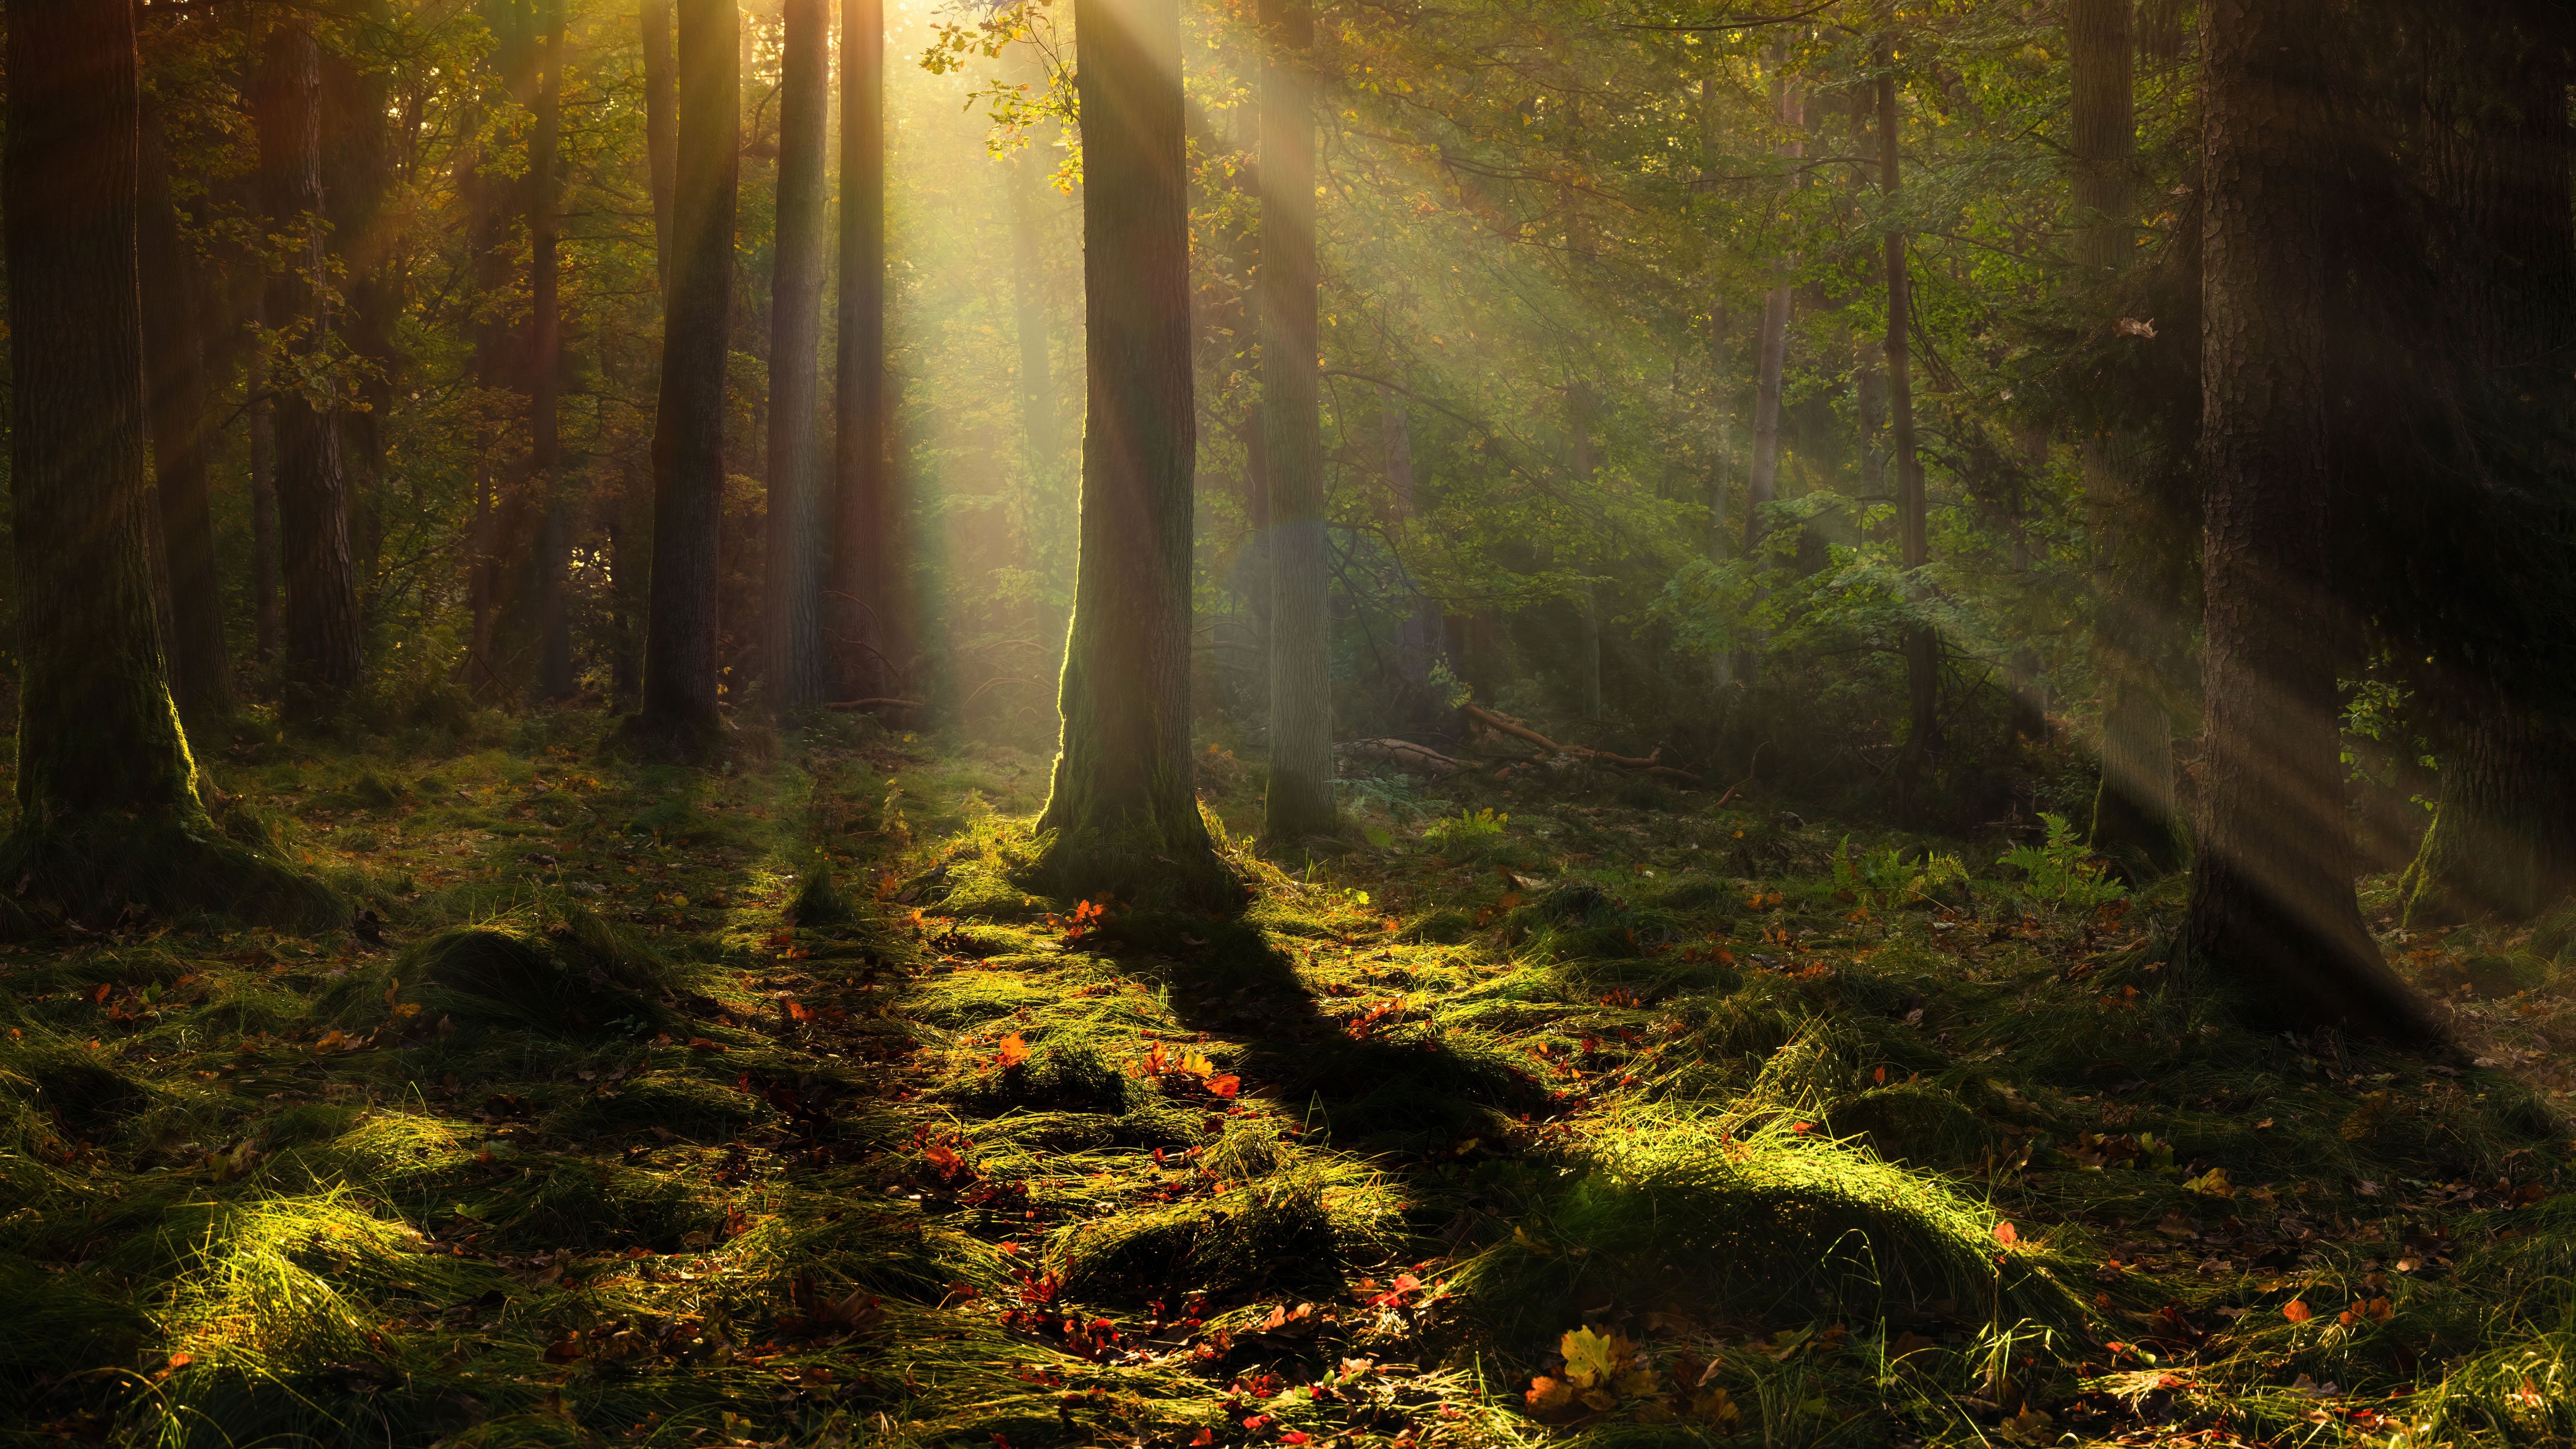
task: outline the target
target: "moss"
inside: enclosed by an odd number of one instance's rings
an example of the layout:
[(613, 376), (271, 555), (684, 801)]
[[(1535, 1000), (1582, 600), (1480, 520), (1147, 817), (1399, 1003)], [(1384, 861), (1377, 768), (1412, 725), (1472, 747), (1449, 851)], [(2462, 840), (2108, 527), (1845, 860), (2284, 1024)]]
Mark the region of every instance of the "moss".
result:
[(2002, 1135), (1949, 1092), (1919, 1081), (1874, 1089), (1830, 1109), (1827, 1126), (1835, 1136), (1858, 1136), (1883, 1159), (1933, 1168), (1956, 1168), (1969, 1164), (1999, 1141)]
[(738, 1091), (682, 1073), (661, 1073), (623, 1081), (612, 1088), (582, 1097), (546, 1118), (547, 1131), (578, 1140), (650, 1131), (657, 1128), (699, 1141), (720, 1141), (733, 1136), (755, 1120), (773, 1115), (757, 1099)]
[(788, 908), (786, 919), (794, 926), (813, 928), (844, 924), (855, 918), (855, 911), (837, 889), (829, 864), (818, 861), (806, 871)]

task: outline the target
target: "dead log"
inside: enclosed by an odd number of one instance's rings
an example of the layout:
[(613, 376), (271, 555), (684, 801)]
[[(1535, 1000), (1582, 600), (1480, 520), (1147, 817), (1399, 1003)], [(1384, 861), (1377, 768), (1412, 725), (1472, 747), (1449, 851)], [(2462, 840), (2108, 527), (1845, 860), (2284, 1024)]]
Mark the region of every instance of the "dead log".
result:
[(1660, 746), (1646, 758), (1627, 757), (1576, 745), (1559, 744), (1527, 727), (1470, 703), (1461, 708), (1470, 719), (1492, 730), (1536, 746), (1548, 754), (1575, 757), (1674, 780), (1696, 788), (1703, 783), (1695, 773), (1660, 765)]
[(1431, 779), (1447, 778), (1462, 769), (1461, 762), (1426, 747), (1403, 739), (1379, 738), (1345, 741), (1334, 745), (1335, 754), (1340, 758), (1390, 767), (1408, 774)]

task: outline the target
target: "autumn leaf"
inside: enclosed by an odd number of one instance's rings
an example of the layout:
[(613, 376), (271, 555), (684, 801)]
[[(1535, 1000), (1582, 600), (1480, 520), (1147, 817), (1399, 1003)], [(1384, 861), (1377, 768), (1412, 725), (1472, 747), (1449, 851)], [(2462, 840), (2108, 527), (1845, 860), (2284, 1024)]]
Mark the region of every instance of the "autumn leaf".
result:
[(1207, 1077), (1205, 1081), (1206, 1087), (1212, 1094), (1221, 1098), (1235, 1098), (1240, 1085), (1239, 1078), (1232, 1075), (1220, 1074)]
[(1020, 1034), (1012, 1033), (1001, 1040), (995, 1062), (996, 1066), (1005, 1070), (1020, 1065), (1029, 1059), (1032, 1052)]
[(1992, 1236), (1998, 1244), (2008, 1247), (2015, 1245), (2018, 1240), (2017, 1230), (2010, 1221), (1997, 1222), (1992, 1231)]
[(2227, 1170), (2214, 1167), (2200, 1177), (2188, 1180), (2183, 1184), (2188, 1190), (2205, 1195), (2232, 1199), (2236, 1190), (2229, 1180)]
[(2283, 1306), (2282, 1312), (2285, 1319), (2292, 1323), (2300, 1323), (2308, 1321), (2313, 1317), (2313, 1311), (2301, 1300), (2294, 1300)]

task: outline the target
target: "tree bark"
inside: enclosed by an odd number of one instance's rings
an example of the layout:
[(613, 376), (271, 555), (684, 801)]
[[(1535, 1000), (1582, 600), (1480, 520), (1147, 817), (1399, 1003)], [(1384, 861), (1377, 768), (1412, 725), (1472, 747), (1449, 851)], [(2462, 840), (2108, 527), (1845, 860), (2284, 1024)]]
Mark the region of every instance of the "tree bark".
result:
[(1319, 410), (1314, 115), (1309, 53), (1313, 43), (1312, 13), (1301, 0), (1266, 0), (1260, 11), (1266, 37), (1260, 95), (1259, 176), (1262, 195), (1260, 272), (1262, 418), (1271, 542), (1272, 629), (1269, 752), (1264, 834), (1281, 842), (1331, 832), (1339, 823), (1333, 796), (1331, 652), (1322, 443)]
[(901, 692), (889, 655), (891, 481), (888, 455), (885, 338), (885, 139), (883, 109), (883, 13), (881, 0), (842, 0), (842, 163), (835, 385), (836, 432), (833, 465), (835, 512), (829, 628), (844, 697), (892, 696)]
[(560, 382), (563, 358), (559, 282), (560, 153), (563, 77), (567, 57), (564, 0), (541, 0), (545, 35), (529, 151), (527, 223), (530, 243), (530, 339), (528, 361), (532, 488), (541, 514), (535, 554), (539, 658), (536, 694), (541, 701), (569, 699), (577, 690), (570, 625), (570, 560), (573, 527), (572, 506), (564, 486), (560, 434)]
[[(1906, 243), (1895, 211), (1902, 185), (1898, 103), (1892, 34), (1881, 34), (1876, 92), (1881, 204), (1886, 213), (1883, 243), (1887, 314), (1884, 346), (1902, 564), (1909, 578), (1909, 591), (1918, 601), (1925, 595), (1921, 572), (1928, 564), (1928, 513), (1924, 479), (1918, 452), (1911, 385), (1910, 355), (1912, 294)], [(1904, 630), (1903, 647), (1908, 681), (1909, 723), (1898, 765), (1899, 810), (1918, 827), (1924, 821), (1923, 785), (1941, 744), (1938, 711), (1938, 640), (1930, 623), (1914, 623)]]
[(673, 208), (676, 184), (677, 114), (676, 72), (672, 55), (672, 0), (643, 0), (638, 10), (642, 42), (648, 184), (653, 206), (657, 247), (657, 284), (667, 296), (671, 276)]
[(173, 694), (184, 721), (199, 725), (231, 715), (234, 706), (226, 644), (207, 461), (207, 387), (199, 289), (200, 267), (185, 242), (170, 188), (166, 140), (158, 111), (149, 114), (142, 136), (141, 271), (147, 369), (146, 388), (171, 626), (166, 646)]
[(153, 592), (138, 244), (138, 99), (134, 7), (121, 0), (19, 0), (8, 7), (5, 179), (1, 181), (12, 367), (10, 502), (20, 651), (17, 820), (0, 850), (0, 874), (13, 884), (0, 913), (22, 931), (48, 907), (97, 924), (135, 903), (164, 913), (223, 908), (282, 923), (318, 923), (339, 911), (329, 893), (219, 836), (200, 796), (200, 780), (169, 692)]
[(2423, 1006), (2385, 964), (2360, 917), (2351, 882), (2351, 836), (2339, 752), (2331, 605), (2325, 371), (2327, 180), (2316, 159), (2329, 148), (2334, 80), (2314, 41), (2333, 21), (2322, 0), (2203, 0), (2203, 416), (2199, 468), (2204, 494), (2204, 758), (2187, 946), (2194, 977), (2240, 990), (2251, 1014), (2266, 1024), (2292, 1029), (2326, 1024), (2387, 1039), (2424, 1039), (2436, 1032)]
[(822, 703), (824, 679), (820, 620), (822, 569), (819, 343), (828, 99), (829, 0), (786, 0), (777, 182), (775, 271), (772, 291), (766, 604), (769, 703), (782, 719)]
[(1075, 605), (1060, 696), (1063, 728), (1049, 802), (1037, 825), (1046, 840), (1033, 881), (1060, 896), (1139, 898), (1225, 908), (1238, 898), (1197, 811), (1189, 746), (1190, 630), (1195, 420), (1191, 359), (1188, 203), (1178, 15), (1175, 0), (1077, 0), (1078, 94), (1085, 157), (1084, 254), (1088, 405)]
[(731, 0), (680, 0), (678, 7), (678, 137), (672, 259), (653, 450), (655, 486), (653, 559), (642, 705), (620, 728), (623, 742), (646, 757), (702, 762), (715, 755), (723, 727), (718, 704), (718, 576), (724, 470), (723, 439), (726, 371), (729, 355), (739, 150), (739, 15)]
[(290, 371), (272, 389), (277, 455), (277, 498), (285, 601), (283, 701), (291, 717), (316, 719), (338, 708), (359, 681), (362, 647), (349, 541), (347, 492), (341, 465), (326, 272), (320, 124), (320, 58), (310, 16), (287, 10), (276, 17), (265, 39), (257, 122), (263, 203), (271, 233), (289, 238), (289, 253), (267, 282), (267, 323), (280, 334), (280, 360)]

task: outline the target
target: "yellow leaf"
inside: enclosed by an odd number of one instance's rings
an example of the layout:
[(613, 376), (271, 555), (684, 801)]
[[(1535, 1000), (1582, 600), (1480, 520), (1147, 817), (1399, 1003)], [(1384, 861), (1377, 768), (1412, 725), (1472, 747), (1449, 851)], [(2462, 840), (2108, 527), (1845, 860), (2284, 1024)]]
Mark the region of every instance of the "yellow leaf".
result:
[(1712, 1387), (1692, 1398), (1690, 1406), (1693, 1415), (1721, 1428), (1731, 1428), (1740, 1420), (1740, 1410), (1732, 1401), (1728, 1391), (1722, 1387)]
[(1566, 1361), (1566, 1378), (1579, 1389), (1591, 1390), (1608, 1386), (1630, 1369), (1637, 1350), (1623, 1334), (1615, 1332), (1605, 1336), (1586, 1327), (1567, 1332), (1560, 1341), (1560, 1350)]
[(2200, 1177), (2189, 1180), (2184, 1185), (2187, 1189), (2200, 1194), (2224, 1198), (2233, 1198), (2236, 1188), (2229, 1182), (2227, 1170), (2214, 1167)]
[(1551, 1255), (1554, 1250), (1531, 1236), (1523, 1227), (1515, 1226), (1513, 1233), (1514, 1241), (1526, 1250), (1539, 1255)]

